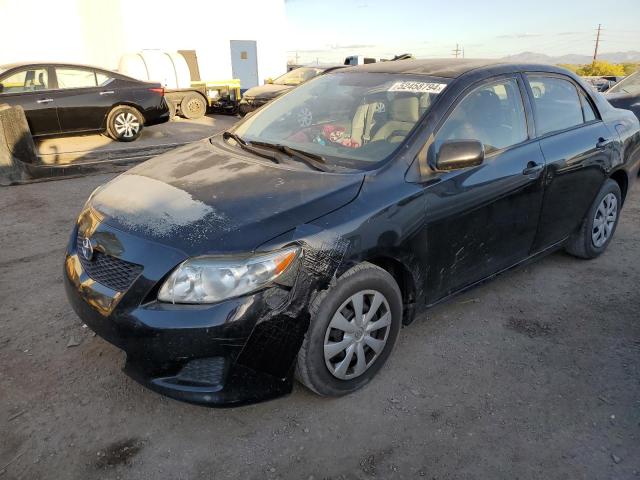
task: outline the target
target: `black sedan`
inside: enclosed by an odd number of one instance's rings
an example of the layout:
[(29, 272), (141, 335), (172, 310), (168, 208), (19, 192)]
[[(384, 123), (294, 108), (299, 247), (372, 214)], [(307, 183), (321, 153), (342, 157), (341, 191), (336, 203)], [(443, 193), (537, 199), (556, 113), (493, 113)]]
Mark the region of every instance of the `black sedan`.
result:
[(609, 89), (605, 95), (609, 102), (616, 107), (630, 110), (634, 112), (636, 116), (640, 119), (640, 70), (622, 80)]
[(65, 134), (105, 132), (114, 139), (120, 141), (132, 141), (139, 137), (143, 127), (169, 121), (169, 109), (164, 98), (164, 90), (159, 83), (143, 82), (114, 72), (86, 66), (65, 64), (45, 64), (23, 63), (0, 66), (0, 104), (19, 105), (24, 109), (31, 132), (34, 137)]
[(329, 72), (344, 67), (342, 66), (333, 66), (329, 67), (301, 67), (292, 70), (270, 82), (260, 86), (253, 87), (244, 92), (243, 96), (239, 104), (239, 114), (243, 116), (303, 83), (321, 74)]
[[(245, 404), (290, 393), (294, 376), (319, 395), (336, 396), (352, 392), (368, 383), (388, 359), (402, 325), (409, 325), (417, 313), (504, 271), (561, 249), (586, 260), (602, 254), (613, 238), (626, 197), (640, 167), (640, 123), (630, 111), (616, 109), (573, 74), (562, 68), (453, 59), (388, 62), (345, 69), (315, 78), (238, 123), (231, 131), (178, 149), (137, 166), (92, 192), (71, 233), (64, 265), (66, 291), (71, 305), (86, 324), (127, 353), (126, 372), (148, 387), (177, 399), (214, 406)], [(296, 112), (303, 106), (323, 105), (310, 124), (300, 125)]]

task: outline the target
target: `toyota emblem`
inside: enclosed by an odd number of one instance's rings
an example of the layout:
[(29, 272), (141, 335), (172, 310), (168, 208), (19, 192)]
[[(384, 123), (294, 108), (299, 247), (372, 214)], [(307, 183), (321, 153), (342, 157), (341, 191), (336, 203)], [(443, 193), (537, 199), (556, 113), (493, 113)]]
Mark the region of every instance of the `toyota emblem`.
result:
[(86, 237), (84, 238), (83, 238), (79, 249), (79, 253), (82, 257), (88, 261), (92, 259), (94, 251), (92, 243), (90, 239)]

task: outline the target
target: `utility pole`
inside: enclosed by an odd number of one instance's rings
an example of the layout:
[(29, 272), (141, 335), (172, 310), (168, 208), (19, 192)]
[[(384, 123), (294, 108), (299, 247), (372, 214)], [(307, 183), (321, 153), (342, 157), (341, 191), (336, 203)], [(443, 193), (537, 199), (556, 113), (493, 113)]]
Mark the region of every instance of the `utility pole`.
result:
[(593, 62), (591, 63), (595, 64), (597, 57), (600, 40), (601, 29), (602, 25), (598, 23), (597, 34), (595, 44), (595, 48), (593, 58)]
[(456, 47), (452, 52), (456, 59), (457, 59), (462, 51), (460, 48), (459, 44), (456, 44)]

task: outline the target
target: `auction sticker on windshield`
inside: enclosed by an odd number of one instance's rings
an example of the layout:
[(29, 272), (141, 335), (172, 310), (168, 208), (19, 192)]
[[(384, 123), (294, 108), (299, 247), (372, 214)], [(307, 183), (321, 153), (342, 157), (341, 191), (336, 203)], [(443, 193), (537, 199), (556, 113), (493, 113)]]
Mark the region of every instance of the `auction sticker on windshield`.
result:
[(443, 83), (426, 82), (412, 81), (400, 81), (395, 83), (387, 90), (394, 92), (406, 92), (429, 93), (440, 93), (443, 91), (447, 84)]

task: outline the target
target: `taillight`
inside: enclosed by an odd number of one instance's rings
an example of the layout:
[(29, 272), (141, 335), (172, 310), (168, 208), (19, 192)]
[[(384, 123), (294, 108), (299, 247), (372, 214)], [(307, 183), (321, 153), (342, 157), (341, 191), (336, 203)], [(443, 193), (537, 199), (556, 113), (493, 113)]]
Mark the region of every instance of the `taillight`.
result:
[(150, 88), (149, 90), (152, 92), (160, 94), (162, 96), (164, 96), (164, 88)]

